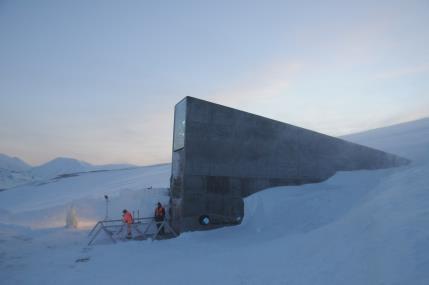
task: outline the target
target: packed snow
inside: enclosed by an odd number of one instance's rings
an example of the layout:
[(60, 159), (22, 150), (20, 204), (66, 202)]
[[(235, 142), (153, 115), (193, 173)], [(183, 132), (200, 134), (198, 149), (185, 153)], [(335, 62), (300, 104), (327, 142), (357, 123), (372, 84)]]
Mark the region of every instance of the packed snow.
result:
[[(157, 201), (167, 203), (170, 165), (161, 165), (132, 169), (85, 173), (52, 180), (40, 185), (26, 185), (0, 192), (0, 279), (3, 284), (147, 284), (156, 283), (165, 284), (429, 284), (429, 155), (429, 119), (417, 121), (349, 136), (347, 139), (401, 155), (412, 160), (411, 164), (403, 167), (373, 171), (340, 172), (323, 183), (289, 187), (278, 187), (264, 190), (245, 199), (245, 216), (242, 225), (209, 231), (183, 233), (178, 238), (158, 241), (130, 241), (113, 244), (102, 238), (92, 246), (87, 246), (89, 227), (105, 216), (104, 194), (110, 195), (110, 213), (111, 218), (119, 218), (122, 209), (138, 210), (144, 215), (151, 215)], [(78, 229), (65, 228), (67, 212), (72, 206), (77, 210)]]

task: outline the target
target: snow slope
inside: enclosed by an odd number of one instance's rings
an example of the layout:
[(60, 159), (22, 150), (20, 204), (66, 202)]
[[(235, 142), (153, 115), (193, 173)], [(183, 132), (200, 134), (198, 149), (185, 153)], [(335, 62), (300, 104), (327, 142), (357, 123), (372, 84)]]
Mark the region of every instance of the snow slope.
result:
[(31, 171), (34, 176), (46, 179), (53, 178), (59, 175), (71, 173), (86, 172), (91, 170), (92, 165), (88, 163), (74, 159), (68, 158), (64, 158), (60, 157), (50, 161), (42, 165), (33, 168)]
[[(350, 139), (413, 159), (412, 164), (399, 168), (371, 171), (341, 172), (323, 183), (289, 187), (276, 187), (255, 194), (245, 199), (245, 216), (242, 225), (209, 231), (184, 233), (176, 239), (161, 241), (133, 241), (109, 245), (102, 239), (97, 246), (87, 247), (86, 229), (71, 230), (60, 227), (35, 229), (46, 214), (57, 214), (65, 221), (59, 210), (73, 203), (79, 208), (78, 217), (92, 220), (103, 216), (104, 202), (100, 195), (107, 191), (113, 196), (112, 202), (118, 210), (128, 206), (146, 211), (158, 199), (167, 199), (165, 189), (143, 189), (150, 185), (163, 188), (168, 184), (169, 166), (123, 171), (88, 174), (62, 179), (50, 184), (0, 192), (0, 208), (9, 215), (12, 224), (3, 221), (0, 225), (0, 280), (7, 284), (150, 284), (155, 282), (165, 284), (422, 284), (429, 284), (429, 160), (426, 153), (429, 148), (428, 133), (429, 122), (425, 120), (373, 131)], [(26, 226), (22, 217), (26, 213), (36, 217)], [(33, 191), (39, 193), (23, 202), (22, 195)], [(97, 209), (92, 213), (88, 208)]]
[(48, 182), (52, 179), (54, 179), (64, 175), (84, 173), (85, 172), (107, 170), (113, 170), (131, 168), (137, 167), (135, 165), (127, 164), (119, 164), (93, 165), (86, 162), (71, 158), (60, 157), (38, 166), (33, 167), (27, 164), (18, 158), (13, 158), (6, 155), (0, 154), (0, 189), (4, 190), (10, 188), (34, 182), (41, 183)]
[(93, 165), (84, 161), (79, 160), (70, 158), (59, 157), (39, 166), (37, 166), (31, 169), (31, 173), (36, 177), (40, 179), (48, 179), (55, 178), (62, 175), (67, 174), (71, 174), (84, 172), (104, 170), (114, 170), (121, 169), (137, 167), (135, 165), (127, 164), (117, 164), (97, 165)]
[(347, 140), (380, 149), (406, 157), (411, 158), (416, 163), (423, 162), (423, 163), (429, 160), (429, 153), (428, 149), (429, 141), (429, 118), (424, 118), (419, 120), (382, 128), (345, 136), (342, 138)]
[(9, 188), (11, 188), (20, 185), (26, 184), (31, 182), (35, 179), (34, 178), (31, 174), (25, 171), (23, 172), (19, 172), (11, 170), (5, 169), (0, 169), (0, 191), (3, 191)]
[[(134, 192), (138, 193), (147, 188), (167, 188), (171, 166), (167, 164), (154, 166), (133, 168), (121, 170), (102, 171), (83, 173), (52, 180), (42, 183), (20, 186), (0, 193), (0, 212), (4, 212), (0, 217), (0, 223), (11, 223), (33, 227), (56, 227), (64, 225), (66, 211), (72, 205), (76, 206), (81, 218), (92, 223), (104, 217), (104, 194), (111, 196), (112, 212), (120, 213), (124, 207), (135, 205)], [(128, 196), (130, 201), (120, 202), (123, 195)], [(152, 201), (149, 212), (152, 213), (152, 208), (156, 201)]]
[(12, 187), (18, 185), (27, 183), (33, 180), (33, 178), (31, 174), (27, 172), (31, 167), (27, 163), (16, 157), (11, 157), (0, 153), (0, 190)]
[(30, 165), (20, 159), (16, 157), (11, 157), (0, 153), (0, 169), (5, 169), (13, 171), (24, 171), (30, 169), (31, 167)]

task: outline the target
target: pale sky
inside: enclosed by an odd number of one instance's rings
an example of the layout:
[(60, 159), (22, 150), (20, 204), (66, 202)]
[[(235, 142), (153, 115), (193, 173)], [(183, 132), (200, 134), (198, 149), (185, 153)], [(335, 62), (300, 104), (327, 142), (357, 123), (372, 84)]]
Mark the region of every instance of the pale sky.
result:
[(32, 164), (40, 164), (58, 156), (78, 158), (95, 164), (127, 162), (137, 164), (150, 164), (171, 161), (173, 114), (174, 104), (186, 96), (192, 96), (336, 136), (429, 116), (429, 1), (150, 1), (42, 1), (0, 0), (0, 153), (17, 156)]

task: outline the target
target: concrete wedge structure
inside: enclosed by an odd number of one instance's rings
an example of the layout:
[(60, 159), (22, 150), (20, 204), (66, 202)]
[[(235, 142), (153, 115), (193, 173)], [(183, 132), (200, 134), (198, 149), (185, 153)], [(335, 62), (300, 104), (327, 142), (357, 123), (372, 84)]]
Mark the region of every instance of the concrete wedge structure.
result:
[(187, 96), (175, 106), (175, 113), (171, 184), (170, 186), (172, 226), (179, 232), (204, 229), (241, 223), (244, 213), (243, 198), (256, 192), (274, 186), (307, 184), (324, 181), (339, 171), (368, 170), (395, 167), (408, 164), (409, 160), (378, 150), (295, 126)]

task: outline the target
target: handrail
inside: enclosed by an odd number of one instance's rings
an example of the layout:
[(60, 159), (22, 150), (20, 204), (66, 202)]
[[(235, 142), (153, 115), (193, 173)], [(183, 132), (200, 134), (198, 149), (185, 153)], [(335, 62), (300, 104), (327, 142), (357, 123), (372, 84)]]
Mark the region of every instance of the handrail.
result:
[[(134, 225), (133, 229), (138, 232), (144, 237), (152, 236), (152, 240), (156, 240), (162, 228), (165, 228), (176, 237), (177, 233), (173, 230), (169, 224), (169, 219), (165, 219), (162, 221), (156, 221), (154, 217), (145, 217), (133, 219), (133, 223), (130, 225)], [(88, 235), (91, 238), (88, 245), (91, 245), (98, 235), (102, 230), (107, 233), (110, 239), (114, 242), (116, 242), (114, 235), (121, 233), (125, 224), (122, 220), (103, 220), (97, 222)], [(148, 235), (148, 230), (153, 226), (158, 226), (154, 234)], [(146, 224), (144, 232), (141, 232), (138, 228), (138, 226), (142, 226)], [(116, 233), (112, 232), (111, 228), (118, 228), (122, 228)]]
[[(110, 225), (104, 225), (106, 223), (116, 223), (120, 222), (123, 223), (123, 220), (121, 219), (117, 219), (115, 220), (104, 220), (98, 221), (88, 234), (88, 236), (91, 236), (99, 225), (103, 224), (104, 228)], [(133, 223), (131, 224), (135, 224), (139, 222), (140, 221), (148, 220), (152, 220), (155, 218), (153, 217), (144, 217), (140, 218), (137, 218), (133, 219)]]

